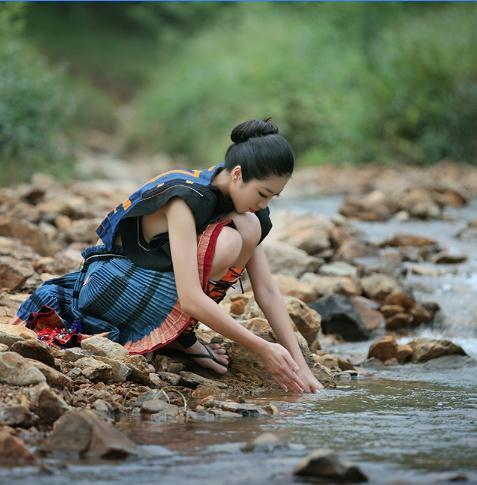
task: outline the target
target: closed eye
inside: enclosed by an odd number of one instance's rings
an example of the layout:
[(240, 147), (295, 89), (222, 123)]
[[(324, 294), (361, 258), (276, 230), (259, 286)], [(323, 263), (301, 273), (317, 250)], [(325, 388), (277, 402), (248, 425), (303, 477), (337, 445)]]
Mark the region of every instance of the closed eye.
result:
[(261, 197), (265, 198), (269, 197), (267, 195), (260, 192), (258, 192)]

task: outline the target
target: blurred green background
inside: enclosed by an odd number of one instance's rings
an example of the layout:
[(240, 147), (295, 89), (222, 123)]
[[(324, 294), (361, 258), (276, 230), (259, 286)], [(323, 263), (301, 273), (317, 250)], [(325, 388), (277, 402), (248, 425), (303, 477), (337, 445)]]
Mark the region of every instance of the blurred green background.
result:
[(476, 163), (477, 152), (477, 5), (440, 3), (431, 4), (251, 3), (61, 3), (0, 4), (0, 185), (27, 180), (34, 171), (45, 171), (59, 177), (69, 177), (82, 150), (102, 151), (127, 160), (166, 153), (181, 163), (202, 167), (221, 160), (233, 125), (246, 119), (272, 116), (295, 148), (300, 164), (381, 162), (428, 164), (444, 159)]

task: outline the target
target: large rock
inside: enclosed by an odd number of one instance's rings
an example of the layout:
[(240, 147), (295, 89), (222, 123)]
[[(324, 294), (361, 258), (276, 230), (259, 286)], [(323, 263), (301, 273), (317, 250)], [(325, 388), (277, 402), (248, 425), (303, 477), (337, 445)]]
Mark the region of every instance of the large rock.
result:
[(387, 361), (394, 358), (397, 358), (398, 350), (398, 345), (396, 339), (392, 336), (383, 336), (371, 344), (368, 351), (368, 358), (375, 358), (383, 362)]
[(306, 282), (298, 279), (292, 276), (289, 276), (280, 274), (273, 277), (277, 283), (279, 288), (282, 295), (286, 295), (291, 296), (298, 298), (304, 302), (310, 302), (315, 300), (318, 295), (312, 284)]
[(63, 397), (55, 393), (47, 384), (44, 383), (37, 386), (31, 391), (32, 401), (31, 409), (39, 416), (43, 423), (51, 424), (57, 420), (61, 416), (71, 408), (64, 400)]
[(15, 405), (0, 405), (0, 426), (4, 425), (16, 427), (20, 427), (29, 428), (33, 423), (35, 417), (26, 406), (21, 404)]
[(310, 346), (316, 339), (321, 327), (321, 317), (318, 313), (303, 302), (297, 298), (291, 297), (286, 297), (286, 305), (287, 311), (295, 325), (297, 329), (306, 340)]
[(55, 367), (55, 362), (54, 357), (51, 351), (48, 346), (44, 343), (37, 340), (29, 339), (27, 340), (19, 341), (12, 345), (11, 350), (18, 353), (24, 357), (39, 361), (51, 367)]
[(344, 340), (351, 341), (367, 340), (370, 336), (370, 333), (366, 327), (359, 313), (354, 306), (350, 298), (344, 295), (329, 295), (318, 300), (309, 306), (321, 315), (322, 322), (321, 322), (323, 333), (328, 334), (339, 334)]
[(368, 331), (372, 332), (385, 326), (385, 320), (382, 313), (376, 309), (376, 304), (372, 301), (360, 296), (355, 296), (350, 298), (352, 304), (356, 310), (359, 314), (364, 325)]
[(128, 351), (121, 345), (112, 341), (105, 337), (98, 336), (94, 336), (89, 338), (81, 340), (81, 348), (92, 353), (96, 355), (102, 356), (117, 360), (121, 360), (129, 355)]
[(24, 386), (45, 382), (45, 376), (40, 371), (26, 359), (14, 352), (2, 352), (0, 360), (0, 382), (13, 385)]
[(330, 482), (351, 483), (366, 482), (368, 480), (365, 474), (355, 465), (349, 462), (342, 460), (337, 454), (330, 450), (321, 449), (312, 452), (294, 467), (294, 474), (300, 476), (312, 477)]
[(461, 347), (448, 340), (442, 339), (443, 340), (438, 340), (422, 338), (418, 338), (411, 341), (407, 344), (413, 349), (412, 362), (422, 363), (437, 358), (448, 355), (460, 355), (464, 356), (467, 355)]
[(20, 341), (24, 339), (37, 339), (36, 333), (22, 325), (13, 325), (8, 323), (6, 324), (0, 324), (0, 342), (10, 347), (12, 345), (16, 342)]
[(306, 272), (313, 272), (318, 270), (322, 260), (310, 256), (304, 251), (296, 248), (289, 244), (283, 242), (270, 240), (263, 243), (267, 257), (272, 273), (277, 274), (282, 274), (299, 277)]
[(82, 410), (71, 410), (66, 413), (55, 422), (52, 433), (48, 438), (46, 444), (46, 450), (64, 453), (76, 453), (83, 457), (110, 459), (119, 459), (138, 454), (139, 450), (138, 446), (117, 429), (100, 418), (92, 412), (83, 408)]
[(293, 215), (291, 220), (280, 230), (274, 232), (272, 236), (279, 240), (287, 243), (297, 248), (302, 250), (311, 255), (316, 254), (323, 250), (330, 248), (332, 241), (332, 234), (334, 227), (331, 221), (319, 215), (309, 215), (299, 216)]
[(341, 261), (337, 261), (332, 263), (321, 266), (319, 272), (321, 275), (330, 276), (336, 276), (341, 277), (339, 276), (357, 277), (358, 271), (356, 267), (349, 264)]
[(46, 381), (50, 386), (61, 389), (73, 389), (73, 381), (67, 376), (55, 369), (39, 361), (31, 359), (26, 359), (29, 364), (39, 370), (43, 374), (46, 379)]
[(391, 217), (395, 210), (394, 203), (384, 192), (378, 191), (374, 191), (364, 195), (355, 195), (353, 194), (346, 197), (340, 208), (340, 214), (352, 218), (368, 221), (385, 221)]
[(128, 376), (128, 380), (135, 382), (139, 384), (148, 385), (150, 384), (150, 374), (155, 372), (154, 366), (148, 363), (147, 359), (142, 355), (129, 355), (123, 359), (122, 362), (127, 365), (130, 371)]
[(29, 277), (33, 275), (34, 270), (31, 264), (27, 261), (15, 259), (9, 256), (0, 256), (0, 289), (9, 290), (16, 290), (22, 287)]
[(310, 285), (317, 296), (325, 296), (336, 293), (348, 295), (360, 295), (362, 291), (358, 280), (352, 277), (346, 276), (328, 276), (318, 275), (314, 273), (307, 272), (301, 276), (300, 281)]
[(398, 293), (402, 293), (402, 288), (398, 281), (390, 276), (382, 274), (376, 273), (361, 279), (361, 283), (364, 294), (373, 300), (382, 301), (389, 295), (394, 292)]
[(400, 194), (397, 204), (399, 210), (403, 210), (409, 213), (413, 217), (421, 219), (426, 219), (439, 218), (442, 213), (440, 207), (434, 200), (431, 193), (426, 189), (417, 188), (408, 190)]
[(383, 241), (378, 245), (381, 247), (392, 247), (415, 246), (433, 246), (438, 245), (436, 241), (427, 237), (409, 234), (401, 234), (396, 234), (391, 238), (387, 239)]
[(112, 376), (112, 367), (105, 363), (95, 359), (92, 357), (83, 357), (75, 362), (76, 366), (81, 369), (82, 374), (88, 379), (95, 381), (107, 381), (111, 380)]

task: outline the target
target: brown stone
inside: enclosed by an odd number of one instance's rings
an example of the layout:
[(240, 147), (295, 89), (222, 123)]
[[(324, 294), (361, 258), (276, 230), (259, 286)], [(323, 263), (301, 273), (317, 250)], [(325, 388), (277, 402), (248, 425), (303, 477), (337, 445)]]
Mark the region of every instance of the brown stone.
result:
[(384, 301), (388, 295), (394, 292), (402, 292), (401, 286), (397, 280), (389, 276), (382, 274), (376, 273), (361, 279), (361, 284), (365, 295), (374, 300), (380, 301)]
[(249, 299), (249, 297), (242, 295), (232, 295), (230, 298), (231, 302), (230, 309), (231, 313), (235, 315), (242, 315), (244, 312)]
[(62, 396), (55, 393), (47, 384), (43, 383), (34, 388), (31, 393), (32, 395), (32, 410), (39, 416), (43, 423), (51, 424), (71, 408), (67, 405)]
[(279, 288), (282, 295), (285, 295), (295, 297), (305, 302), (310, 302), (317, 298), (317, 293), (312, 284), (299, 280), (291, 275), (280, 275), (273, 276)]
[(411, 325), (413, 321), (413, 316), (408, 314), (402, 313), (398, 313), (387, 319), (386, 324), (386, 330), (395, 331), (408, 330)]
[(418, 246), (432, 246), (437, 244), (435, 240), (421, 236), (414, 235), (410, 234), (396, 234), (391, 238), (384, 241), (379, 244), (380, 247), (387, 247)]
[(404, 309), (402, 306), (398, 305), (388, 305), (386, 304), (380, 307), (381, 312), (384, 316), (387, 319), (399, 313), (404, 313)]
[(360, 295), (362, 291), (359, 282), (354, 278), (346, 276), (324, 276), (311, 273), (306, 273), (301, 277), (301, 281), (311, 285), (318, 296), (327, 296), (335, 293), (347, 295)]
[(364, 195), (348, 195), (341, 205), (339, 212), (344, 216), (366, 221), (383, 221), (387, 220), (392, 216), (394, 209), (390, 200), (386, 198), (386, 194), (380, 191), (374, 191)]
[(399, 344), (397, 348), (397, 360), (402, 364), (407, 362), (411, 359), (413, 354), (413, 350), (411, 346), (407, 344)]
[(47, 365), (42, 362), (32, 359), (25, 359), (29, 364), (39, 370), (43, 374), (46, 379), (46, 381), (50, 386), (61, 389), (67, 388), (68, 389), (73, 389), (73, 381), (67, 376), (55, 369)]
[(418, 338), (420, 339), (415, 339), (409, 342), (409, 345), (413, 350), (412, 362), (421, 363), (447, 355), (467, 355), (461, 347), (448, 340), (443, 339), (441, 340), (428, 339), (424, 338)]
[(433, 318), (433, 316), (432, 312), (427, 309), (422, 305), (418, 304), (417, 303), (411, 311), (411, 315), (413, 316), (413, 323), (414, 325), (418, 325), (422, 323), (428, 323), (432, 322)]
[(398, 345), (395, 338), (391, 336), (384, 336), (373, 342), (369, 348), (368, 353), (368, 358), (375, 358), (383, 362), (396, 357), (398, 349)]
[(84, 409), (78, 410), (75, 409), (67, 412), (55, 422), (52, 433), (48, 438), (46, 444), (46, 449), (50, 451), (57, 451), (63, 453), (76, 453), (83, 457), (111, 459), (117, 459), (124, 458), (130, 455), (136, 455), (139, 451), (137, 445), (128, 438), (121, 432), (89, 410)]
[(28, 449), (25, 444), (21, 439), (14, 436), (6, 429), (0, 429), (0, 465), (6, 467), (12, 467), (29, 465), (33, 465), (36, 461), (35, 457)]
[(414, 307), (415, 303), (414, 299), (405, 293), (403, 292), (394, 292), (389, 295), (385, 299), (383, 305), (398, 305), (402, 307), (407, 313)]
[(55, 367), (55, 362), (54, 357), (50, 350), (46, 344), (37, 340), (29, 339), (28, 340), (20, 341), (12, 345), (11, 350), (18, 353), (24, 357), (36, 360), (42, 362), (47, 365), (51, 367)]
[(16, 290), (22, 287), (28, 278), (33, 275), (34, 271), (30, 262), (22, 260), (17, 260), (9, 256), (0, 256), (0, 289), (9, 290)]
[(349, 370), (356, 370), (352, 364), (349, 360), (342, 357), (336, 354), (322, 353), (321, 355), (317, 354), (313, 355), (313, 360), (318, 363), (330, 369), (337, 369), (342, 371)]
[(43, 382), (46, 380), (44, 375), (30, 362), (37, 362), (35, 361), (29, 361), (18, 354), (14, 352), (5, 352), (1, 354), (0, 363), (0, 382), (18, 386), (26, 386)]
[(376, 330), (379, 328), (384, 327), (385, 321), (382, 313), (374, 308), (374, 302), (371, 301), (363, 297), (355, 296), (356, 297), (351, 297), (351, 301), (354, 307), (359, 314), (362, 320), (365, 327), (371, 332)]
[(310, 346), (315, 340), (321, 328), (321, 317), (317, 312), (301, 301), (297, 298), (291, 297), (286, 298), (286, 305), (288, 313), (290, 316), (297, 329), (304, 337)]

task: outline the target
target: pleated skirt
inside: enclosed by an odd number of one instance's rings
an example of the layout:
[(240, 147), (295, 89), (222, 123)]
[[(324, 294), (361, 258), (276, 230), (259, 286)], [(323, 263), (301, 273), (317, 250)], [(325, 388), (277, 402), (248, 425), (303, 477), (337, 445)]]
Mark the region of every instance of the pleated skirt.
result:
[[(15, 323), (22, 323), (38, 332), (48, 332), (48, 326), (57, 328), (63, 324), (65, 335), (77, 333), (94, 334), (108, 331), (108, 338), (121, 344), (132, 354), (143, 354), (166, 345), (177, 338), (180, 333), (198, 322), (189, 315), (182, 311), (178, 299), (174, 273), (147, 269), (136, 266), (118, 250), (111, 252), (103, 246), (93, 246), (83, 252), (84, 262), (81, 270), (47, 281), (32, 294), (20, 307)], [(222, 229), (229, 221), (221, 221), (210, 224), (198, 237), (198, 265), (200, 281), (204, 292), (208, 292), (208, 283), (217, 240)]]

